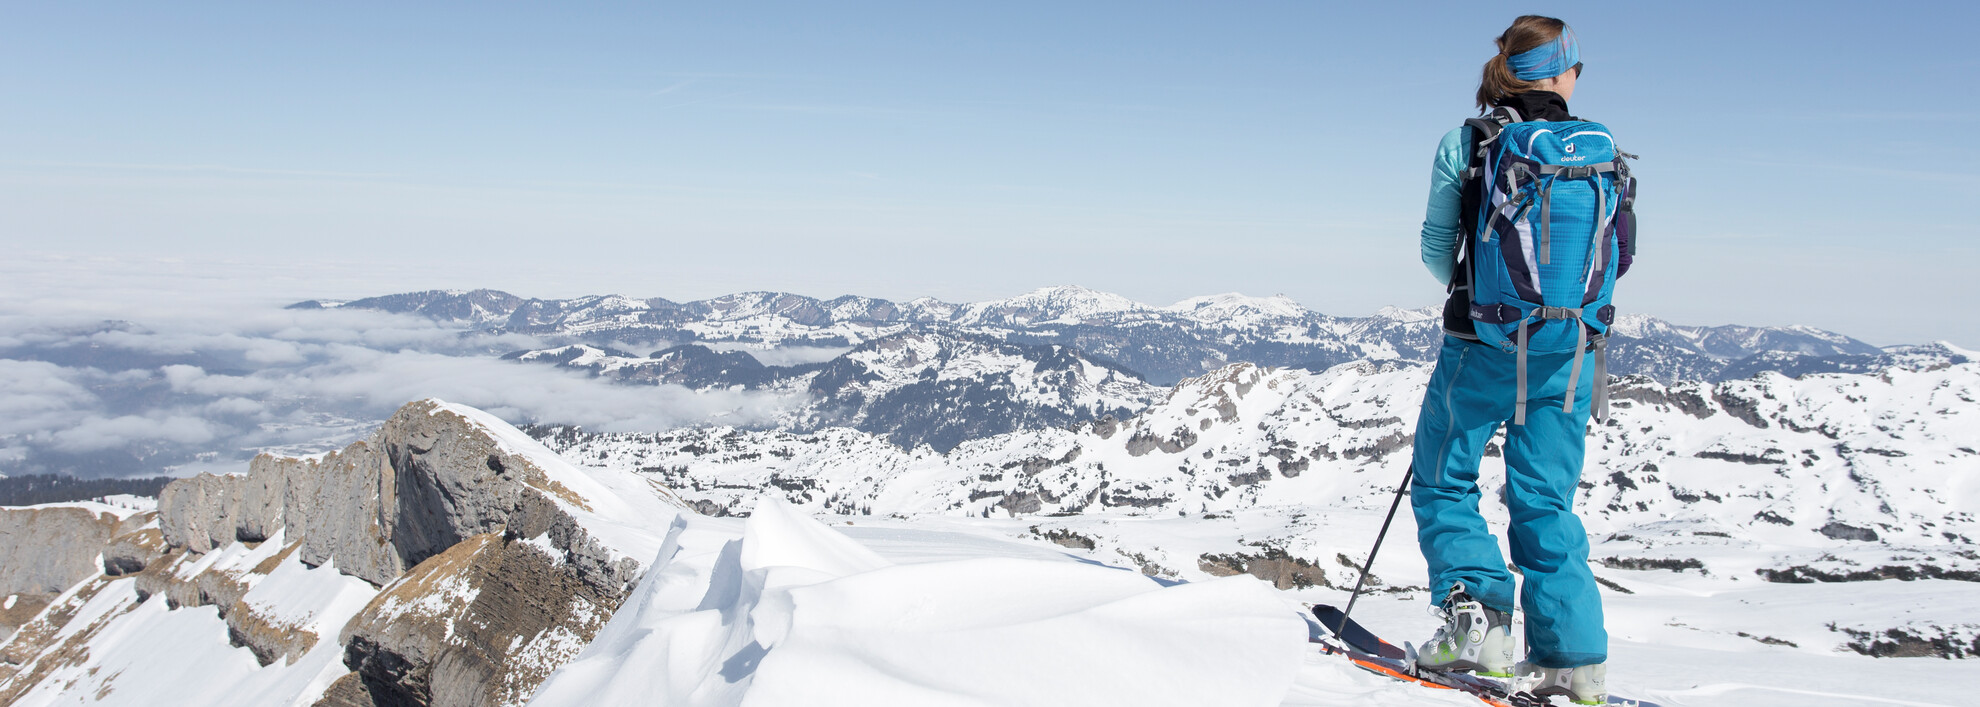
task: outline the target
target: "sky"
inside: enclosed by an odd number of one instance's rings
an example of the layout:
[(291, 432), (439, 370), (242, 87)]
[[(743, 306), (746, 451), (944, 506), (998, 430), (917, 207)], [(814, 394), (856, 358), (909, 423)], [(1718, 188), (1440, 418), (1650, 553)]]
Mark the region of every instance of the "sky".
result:
[(1980, 61), (1966, 36), (1980, 15), (1969, 3), (564, 3), (36, 3), (0, 1), (0, 245), (14, 262), (0, 301), (63, 308), (33, 283), (58, 279), (105, 310), (140, 309), (160, 291), (226, 285), (228, 296), (262, 304), (449, 287), (490, 287), (542, 298), (608, 293), (687, 300), (746, 290), (974, 301), (1072, 283), (1159, 304), (1208, 293), (1285, 294), (1320, 312), (1350, 316), (1441, 302), (1442, 290), (1418, 262), (1417, 239), (1435, 142), (1465, 117), (1492, 38), (1518, 13), (1554, 14), (1575, 27), (1587, 66), (1572, 104), (1577, 115), (1605, 122), (1639, 161), (1641, 250), (1617, 306), (1686, 324), (1814, 325), (1883, 345), (1941, 340), (1980, 348), (1972, 204), (1980, 202), (1980, 150), (1961, 138), (1980, 124)]

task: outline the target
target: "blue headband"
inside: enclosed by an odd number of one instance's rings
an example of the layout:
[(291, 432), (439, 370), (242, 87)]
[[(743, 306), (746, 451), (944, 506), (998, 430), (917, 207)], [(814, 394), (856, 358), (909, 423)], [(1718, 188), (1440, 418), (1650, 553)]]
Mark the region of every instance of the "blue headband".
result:
[(1508, 57), (1507, 62), (1519, 81), (1537, 81), (1555, 77), (1565, 73), (1581, 61), (1578, 46), (1571, 29), (1564, 27), (1557, 39), (1516, 55)]

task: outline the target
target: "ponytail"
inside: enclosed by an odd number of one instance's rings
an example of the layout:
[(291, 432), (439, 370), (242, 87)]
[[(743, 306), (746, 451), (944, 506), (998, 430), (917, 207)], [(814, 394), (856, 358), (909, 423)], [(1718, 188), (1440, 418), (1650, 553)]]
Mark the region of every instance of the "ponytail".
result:
[(1537, 82), (1518, 80), (1508, 63), (1508, 57), (1534, 48), (1558, 38), (1566, 25), (1559, 19), (1534, 15), (1526, 15), (1518, 18), (1495, 41), (1498, 51), (1483, 67), (1480, 85), (1475, 98), (1481, 112), (1488, 112), (1507, 97), (1536, 89)]

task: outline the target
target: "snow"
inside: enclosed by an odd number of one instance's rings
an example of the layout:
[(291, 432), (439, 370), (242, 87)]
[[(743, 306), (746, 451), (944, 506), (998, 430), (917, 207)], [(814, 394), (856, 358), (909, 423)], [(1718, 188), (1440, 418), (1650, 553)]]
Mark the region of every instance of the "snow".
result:
[(1041, 288), (1009, 299), (983, 301), (964, 305), (955, 310), (954, 319), (962, 324), (1018, 324), (1033, 325), (1053, 323), (1076, 323), (1101, 315), (1153, 310), (1148, 306), (1116, 294), (1101, 292), (1078, 286), (1053, 286)]
[[(678, 522), (653, 570), (585, 653), (552, 676), (530, 704), (542, 706), (653, 702), (683, 705), (1060, 705), (1276, 705), (1296, 674), (1306, 626), (1282, 597), (1246, 578), (1167, 587), (1133, 572), (1060, 558), (958, 557), (900, 564), (777, 501), (761, 504), (737, 537), (694, 521)], [(896, 531), (894, 546), (913, 545), (912, 532)], [(922, 541), (940, 547), (948, 538), (938, 534)]]
[(112, 507), (123, 508), (138, 512), (156, 511), (158, 502), (155, 497), (126, 494), (116, 494), (94, 499), (98, 502)]
[(121, 520), (146, 511), (155, 510), (156, 500), (143, 497), (119, 495), (113, 497), (84, 501), (57, 502), (18, 507), (30, 509), (65, 508), (78, 508), (99, 516), (106, 514)]
[(326, 561), (323, 565), (313, 568), (306, 566), (294, 555), (282, 562), (242, 597), (242, 601), (259, 615), (282, 625), (316, 634), (321, 642), (333, 643), (345, 623), (375, 597), (378, 590), (362, 580), (338, 572), (334, 562)]
[(524, 543), (535, 547), (546, 555), (554, 565), (563, 565), (566, 561), (566, 553), (552, 542), (547, 532), (522, 541)]
[[(768, 501), (747, 521), (691, 517), (679, 521), (653, 571), (583, 655), (553, 675), (531, 704), (545, 707), (642, 702), (681, 705), (837, 704), (1091, 704), (1476, 705), (1469, 697), (1410, 686), (1352, 668), (1304, 643), (1297, 600), (1344, 604), (1346, 589), (1318, 587), (1283, 593), (1245, 575), (1173, 585), (1110, 567), (1108, 555), (1014, 540), (1015, 530), (1036, 520), (825, 518), (829, 525)], [(1603, 591), (1611, 638), (1611, 685), (1615, 693), (1678, 705), (1958, 704), (1954, 696), (1980, 688), (1980, 670), (1935, 658), (1877, 659), (1835, 651), (1829, 622), (1876, 622), (1892, 614), (1980, 618), (1980, 598), (1964, 583), (1940, 581), (1786, 585), (1656, 571), (1602, 571), (1635, 594)], [(1420, 594), (1365, 594), (1355, 612), (1360, 621), (1396, 640), (1421, 640), (1436, 624)], [(1121, 531), (1186, 546), (1258, 531), (1266, 522), (1181, 518), (1113, 520)], [(1399, 527), (1382, 562), (1421, 568)], [(1373, 525), (1376, 514), (1338, 525)], [(1371, 527), (1354, 542), (1373, 541)]]
[[(286, 624), (316, 633), (320, 639), (292, 664), (282, 659), (261, 667), (250, 650), (231, 644), (227, 625), (213, 606), (170, 609), (161, 594), (138, 603), (134, 578), (112, 581), (69, 623), (71, 634), (94, 627), (98, 631), (87, 639), (85, 660), (62, 668), (12, 704), (22, 707), (90, 704), (103, 705), (253, 707), (276, 705), (303, 707), (314, 704), (333, 680), (347, 672), (336, 632), (376, 594), (376, 589), (327, 565), (311, 569), (290, 556), (243, 597), (254, 610)], [(244, 563), (256, 553), (235, 551), (220, 558), (234, 566)], [(272, 540), (262, 548), (279, 546)]]
[[(1926, 370), (1891, 369), (1872, 374), (1771, 375), (1719, 384), (1627, 382), (1649, 397), (1618, 397), (1614, 422), (1591, 431), (1586, 485), (1576, 502), (1590, 532), (1612, 636), (1612, 682), (1618, 693), (1680, 704), (1778, 705), (1960, 702), (1947, 696), (1980, 689), (1980, 670), (1937, 658), (1872, 658), (1854, 653), (1847, 644), (1897, 631), (1969, 647), (1980, 637), (1980, 605), (1968, 582), (1928, 579), (1795, 584), (1765, 579), (1763, 574), (1801, 567), (1843, 576), (1888, 567), (1975, 571), (1980, 458), (1971, 432), (1980, 422), (1980, 364), (1964, 363)], [(963, 443), (947, 454), (901, 450), (849, 429), (804, 436), (726, 430), (644, 438), (603, 436), (566, 450), (615, 468), (659, 468), (687, 497), (727, 503), (731, 493), (795, 482), (804, 489), (786, 495), (813, 513), (878, 513), (826, 517), (838, 531), (897, 564), (1003, 556), (1036, 560), (1055, 553), (1195, 584), (1213, 580), (1199, 565), (1203, 557), (1276, 550), (1314, 562), (1309, 585), (1281, 596), (1342, 604), (1379, 525), (1408, 452), (1348, 454), (1404, 439), (1430, 369), (1422, 364), (1363, 362), (1314, 373), (1239, 367), (1189, 381), (1108, 437), (1092, 430), (1033, 430)], [(1410, 547), (1414, 520), (1402, 514), (1374, 571), (1379, 593), (1361, 600), (1369, 624), (1399, 640), (1427, 636), (1423, 559)], [(1377, 695), (1379, 703), (1464, 704), (1310, 657), (1285, 704), (1353, 704)], [(1262, 466), (1279, 447), (1315, 462), (1304, 473), (1231, 486), (1227, 478)], [(1161, 435), (1180, 428), (1197, 439), (1181, 453), (1131, 453), (1123, 443), (1142, 429)], [(1104, 482), (1109, 492), (1165, 501), (1149, 507), (1089, 505), (1059, 516)], [(1000, 501), (1026, 491), (1046, 495), (1037, 514), (1010, 518)], [(1485, 460), (1486, 498), (1496, 498), (1502, 458)], [(1830, 523), (1875, 531), (1875, 542), (1828, 534)], [(1503, 506), (1487, 501), (1484, 511), (1495, 528), (1506, 524)], [(1665, 562), (1678, 569), (1625, 569), (1636, 562)], [(1073, 456), (1077, 458), (1032, 471), (1024, 464)], [(1049, 534), (1092, 549), (1046, 544)], [(1027, 591), (1057, 592), (1057, 586), (1032, 582)], [(1340, 458), (1309, 454), (1324, 445)]]
[(1224, 294), (1187, 298), (1163, 309), (1194, 321), (1208, 325), (1219, 325), (1229, 328), (1247, 328), (1260, 325), (1269, 320), (1280, 319), (1301, 319), (1314, 314), (1296, 301), (1282, 294), (1269, 297), (1252, 297), (1233, 292)]
[(1373, 317), (1403, 323), (1411, 323), (1441, 320), (1441, 309), (1431, 307), (1407, 309), (1391, 306), (1380, 308)]

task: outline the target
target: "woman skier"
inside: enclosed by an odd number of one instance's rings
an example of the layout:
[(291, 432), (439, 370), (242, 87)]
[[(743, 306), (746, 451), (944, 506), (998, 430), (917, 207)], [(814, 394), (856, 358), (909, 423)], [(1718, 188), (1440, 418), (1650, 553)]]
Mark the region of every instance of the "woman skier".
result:
[[(1605, 666), (1607, 643), (1600, 597), (1587, 561), (1589, 544), (1572, 504), (1582, 469), (1595, 366), (1579, 366), (1574, 353), (1530, 353), (1520, 377), (1515, 353), (1482, 341), (1474, 329), (1470, 271), (1459, 252), (1476, 210), (1477, 179), (1467, 180), (1478, 130), (1468, 124), (1446, 134), (1436, 152), (1426, 219), (1421, 232), (1422, 261), (1452, 292), (1445, 314), (1446, 332), (1415, 431), (1411, 502), (1436, 604), (1447, 621), (1417, 655), (1418, 667), (1505, 677), (1516, 675), (1539, 696), (1563, 695), (1583, 705), (1606, 703)], [(1582, 69), (1574, 35), (1560, 19), (1522, 15), (1496, 40), (1499, 52), (1486, 63), (1476, 100), (1482, 112), (1512, 121), (1570, 121), (1567, 105)], [(1523, 580), (1519, 604), (1525, 612), (1526, 657), (1516, 665), (1511, 625), (1516, 583), (1479, 511), (1478, 467), (1489, 440), (1508, 421), (1504, 453), (1511, 557)], [(1516, 384), (1528, 379), (1524, 414), (1516, 414)], [(1618, 249), (1626, 267), (1627, 247)]]

